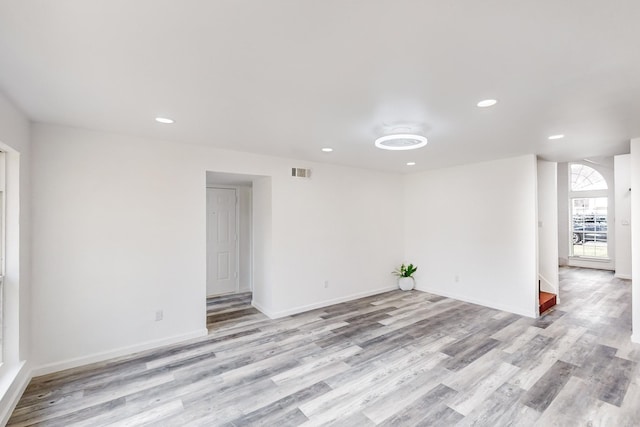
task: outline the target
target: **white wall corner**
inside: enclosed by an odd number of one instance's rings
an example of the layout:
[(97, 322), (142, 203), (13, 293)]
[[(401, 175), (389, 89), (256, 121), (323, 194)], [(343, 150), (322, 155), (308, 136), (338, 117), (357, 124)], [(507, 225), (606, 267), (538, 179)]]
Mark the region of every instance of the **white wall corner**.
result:
[(277, 318), (272, 315), (273, 311), (267, 308), (256, 300), (254, 298), (251, 303), (251, 305), (259, 311), (270, 319), (274, 319)]

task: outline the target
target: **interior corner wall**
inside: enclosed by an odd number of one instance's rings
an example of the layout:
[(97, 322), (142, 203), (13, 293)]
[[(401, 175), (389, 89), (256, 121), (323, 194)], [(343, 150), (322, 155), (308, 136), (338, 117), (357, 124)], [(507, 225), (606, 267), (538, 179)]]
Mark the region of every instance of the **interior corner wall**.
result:
[[(191, 337), (206, 333), (206, 236), (205, 193), (202, 179), (206, 171), (264, 176), (254, 181), (254, 302), (273, 318), (395, 288), (395, 281), (390, 273), (403, 253), (402, 218), (402, 175), (273, 157), (59, 126), (37, 124), (33, 126), (34, 162), (33, 185), (33, 288), (34, 354), (41, 374)], [(291, 167), (312, 168), (311, 179), (291, 178)], [(164, 320), (155, 322), (155, 311), (164, 310)]]
[(640, 344), (640, 255), (640, 225), (640, 138), (631, 139), (630, 148), (630, 154), (631, 212), (631, 233), (632, 237), (631, 246), (631, 252), (636, 255), (632, 257), (632, 341)]
[(616, 277), (624, 279), (631, 279), (632, 269), (631, 244), (631, 185), (630, 154), (618, 155), (614, 157), (615, 193), (615, 252), (616, 256), (615, 263), (615, 273)]
[(4, 95), (0, 93), (0, 149), (6, 152), (6, 202), (5, 206), (6, 222), (6, 256), (5, 263), (3, 329), (3, 362), (0, 368), (0, 425), (4, 425), (20, 394), (30, 378), (29, 363), (31, 359), (31, 329), (30, 325), (31, 305), (30, 270), (30, 158), (31, 154), (30, 125), (27, 117), (14, 106)]
[(430, 171), (405, 176), (405, 229), (406, 261), (419, 265), (416, 277), (418, 289), (531, 317), (537, 316), (536, 183), (536, 158), (532, 155)]

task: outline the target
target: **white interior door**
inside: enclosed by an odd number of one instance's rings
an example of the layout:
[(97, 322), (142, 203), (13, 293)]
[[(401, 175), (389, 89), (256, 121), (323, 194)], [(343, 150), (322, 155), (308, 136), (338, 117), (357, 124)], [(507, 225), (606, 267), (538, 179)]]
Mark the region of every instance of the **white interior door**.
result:
[(236, 189), (207, 188), (207, 295), (215, 295), (238, 291), (237, 254), (236, 213)]

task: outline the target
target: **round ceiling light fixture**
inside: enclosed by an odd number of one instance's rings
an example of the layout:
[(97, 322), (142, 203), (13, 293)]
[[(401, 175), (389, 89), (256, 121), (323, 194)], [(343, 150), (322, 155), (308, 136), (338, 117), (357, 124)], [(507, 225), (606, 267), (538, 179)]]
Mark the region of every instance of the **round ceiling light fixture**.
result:
[(564, 138), (564, 135), (562, 134), (555, 134), (557, 135), (552, 135), (547, 138), (550, 140), (555, 140)]
[(333, 152), (333, 149), (329, 147), (324, 147), (326, 148), (322, 148), (321, 151), (326, 152), (326, 153)]
[(163, 117), (157, 117), (155, 118), (156, 122), (157, 122), (165, 124), (170, 124), (174, 123), (174, 120), (169, 118)]
[(375, 140), (375, 146), (378, 148), (388, 150), (408, 150), (417, 149), (426, 146), (428, 142), (426, 137), (420, 135), (403, 133), (401, 134), (394, 134), (381, 137)]

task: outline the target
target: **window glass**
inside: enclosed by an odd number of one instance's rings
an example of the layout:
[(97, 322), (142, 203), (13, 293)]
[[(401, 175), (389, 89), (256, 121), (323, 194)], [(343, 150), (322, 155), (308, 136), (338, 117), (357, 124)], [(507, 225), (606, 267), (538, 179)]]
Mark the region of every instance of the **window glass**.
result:
[(572, 217), (571, 221), (572, 227), (572, 255), (599, 258), (608, 258), (608, 220), (607, 215), (608, 201), (608, 197), (594, 197), (592, 198), (574, 198), (570, 200)]
[(586, 165), (574, 163), (570, 165), (571, 181), (571, 191), (580, 191), (603, 190), (607, 189), (607, 183), (602, 175), (594, 169)]

